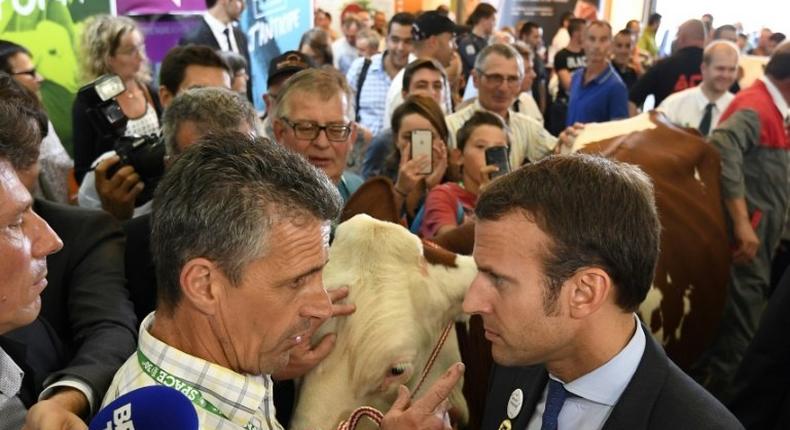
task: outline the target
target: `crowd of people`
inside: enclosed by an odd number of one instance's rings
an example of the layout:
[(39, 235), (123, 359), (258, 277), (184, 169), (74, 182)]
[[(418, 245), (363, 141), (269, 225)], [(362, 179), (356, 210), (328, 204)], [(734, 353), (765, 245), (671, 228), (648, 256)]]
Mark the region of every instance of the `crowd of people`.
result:
[[(92, 16), (84, 26), (79, 55), (85, 84), (72, 106), (73, 154), (66, 152), (41, 103), (35, 59), (25, 45), (0, 41), (0, 429), (83, 429), (101, 407), (136, 388), (157, 385), (152, 366), (200, 394), (194, 406), (202, 429), (286, 429), (293, 404), (293, 381), (316, 367), (335, 345), (331, 334), (311, 344), (311, 337), (325, 320), (354, 313), (344, 288), (327, 293), (320, 278), (342, 208), (368, 179), (388, 177), (401, 222), (422, 238), (433, 239), (474, 224), (477, 275), (464, 300), (464, 312), (482, 316), (494, 361), (486, 403), (482, 428), (598, 429), (603, 428), (783, 428), (790, 424), (788, 370), (788, 341), (779, 335), (790, 323), (785, 319), (790, 276), (781, 277), (790, 262), (790, 46), (783, 34), (763, 29), (753, 47), (737, 23), (714, 26), (712, 15), (685, 21), (678, 29), (669, 55), (662, 57), (655, 39), (662, 20), (658, 13), (616, 29), (587, 1), (561, 17), (559, 31), (549, 40), (535, 21), (497, 29), (497, 9), (481, 2), (460, 26), (445, 7), (416, 14), (401, 12), (391, 16), (353, 4), (339, 14), (340, 34), (333, 31), (331, 12), (315, 9), (315, 27), (304, 33), (297, 49), (276, 55), (266, 66), (266, 93), (254, 95), (247, 38), (235, 24), (245, 7), (242, 0), (207, 0), (203, 20), (168, 52), (154, 80), (141, 29), (129, 16)], [(637, 167), (593, 156), (569, 154), (584, 125), (640, 115), (649, 96), (668, 121), (699, 134), (719, 150), (722, 162), (722, 203), (734, 251), (727, 303), (715, 341), (687, 374), (672, 363), (635, 313), (650, 289), (659, 251), (660, 227), (652, 181)], [(415, 401), (403, 389), (383, 419), (382, 429), (447, 428), (445, 399), (465, 371), (459, 362)], [(739, 61), (744, 54), (768, 56), (763, 76), (741, 89)], [(117, 84), (108, 108), (102, 95), (108, 76)], [(252, 100), (263, 98), (265, 113), (255, 112)]]

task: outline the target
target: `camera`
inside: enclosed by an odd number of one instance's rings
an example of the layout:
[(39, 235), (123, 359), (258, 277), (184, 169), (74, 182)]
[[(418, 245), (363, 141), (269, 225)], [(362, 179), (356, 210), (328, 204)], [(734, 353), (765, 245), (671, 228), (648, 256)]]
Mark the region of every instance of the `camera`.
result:
[(130, 136), (125, 135), (128, 120), (115, 98), (125, 91), (125, 86), (120, 77), (114, 74), (105, 74), (79, 89), (77, 95), (88, 107), (87, 113), (94, 127), (103, 141), (108, 142), (120, 158), (120, 162), (107, 172), (108, 177), (114, 175), (117, 170), (126, 165), (132, 166), (145, 185), (144, 191), (137, 197), (136, 205), (142, 204), (150, 200), (158, 182), (164, 173), (165, 148), (162, 139), (158, 135)]

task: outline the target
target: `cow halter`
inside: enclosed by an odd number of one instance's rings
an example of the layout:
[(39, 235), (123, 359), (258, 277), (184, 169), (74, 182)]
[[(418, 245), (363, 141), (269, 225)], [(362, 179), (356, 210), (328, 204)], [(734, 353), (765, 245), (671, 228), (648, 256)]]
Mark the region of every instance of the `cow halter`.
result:
[[(452, 320), (447, 323), (434, 347), (415, 387), (411, 394), (412, 401), (424, 383), (448, 337), (454, 325), (454, 321)], [(373, 421), (379, 427), (385, 415), (380, 411), (372, 407), (364, 406), (354, 410), (347, 420), (340, 423), (336, 430), (354, 430), (361, 420), (366, 417)]]

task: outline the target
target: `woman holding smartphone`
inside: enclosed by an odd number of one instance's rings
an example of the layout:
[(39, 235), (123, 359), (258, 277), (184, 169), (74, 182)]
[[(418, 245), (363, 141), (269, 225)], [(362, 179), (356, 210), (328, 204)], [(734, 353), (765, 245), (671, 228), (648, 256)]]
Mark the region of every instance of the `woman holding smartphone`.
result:
[(474, 211), (478, 195), (494, 176), (507, 173), (508, 168), (508, 140), (505, 123), (498, 115), (485, 111), (479, 111), (474, 113), (460, 129), (457, 134), (457, 147), (451, 151), (450, 156), (453, 165), (460, 164), (462, 181), (458, 182), (447, 182), (431, 189), (426, 198), (424, 209), (424, 215), (419, 232), (422, 237), (432, 238), (474, 220)]
[(426, 96), (414, 95), (409, 97), (394, 111), (391, 124), (394, 142), (397, 149), (387, 160), (384, 173), (392, 179), (395, 184), (397, 204), (404, 209), (408, 217), (413, 216), (421, 204), (427, 192), (444, 181), (448, 165), (447, 151), (448, 129), (441, 109), (434, 99)]

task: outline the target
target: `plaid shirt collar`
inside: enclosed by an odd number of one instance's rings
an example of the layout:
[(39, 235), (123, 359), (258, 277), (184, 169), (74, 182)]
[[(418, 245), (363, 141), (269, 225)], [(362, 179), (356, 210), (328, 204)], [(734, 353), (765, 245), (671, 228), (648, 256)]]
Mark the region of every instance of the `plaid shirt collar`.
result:
[(155, 318), (155, 313), (151, 313), (142, 322), (139, 335), (139, 348), (154, 364), (194, 386), (232, 422), (242, 427), (248, 424), (258, 410), (264, 410), (263, 402), (273, 396), (273, 384), (269, 375), (256, 376), (239, 374), (231, 370), (188, 354), (162, 342), (150, 334), (148, 330)]

